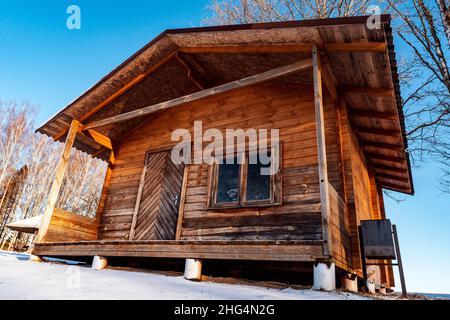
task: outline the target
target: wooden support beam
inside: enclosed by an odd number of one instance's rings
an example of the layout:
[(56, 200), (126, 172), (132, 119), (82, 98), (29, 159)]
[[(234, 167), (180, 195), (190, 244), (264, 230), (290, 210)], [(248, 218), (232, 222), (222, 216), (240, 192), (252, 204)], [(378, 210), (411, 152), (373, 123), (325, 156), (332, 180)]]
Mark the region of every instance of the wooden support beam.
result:
[(111, 150), (110, 157), (108, 165), (106, 169), (104, 181), (98, 206), (96, 212), (96, 218), (99, 223), (101, 218), (103, 214), (106, 201), (107, 194), (110, 183), (112, 172), (114, 166), (115, 160), (114, 152), (115, 151)]
[(175, 57), (186, 69), (187, 71), (187, 77), (192, 81), (198, 86), (201, 91), (210, 87), (207, 83), (207, 82), (197, 69), (184, 57), (179, 53), (177, 53)]
[(396, 120), (398, 116), (394, 113), (390, 112), (386, 112), (374, 111), (358, 109), (348, 109), (348, 114), (353, 117), (362, 117), (369, 118), (373, 119), (373, 118), (389, 120)]
[(353, 42), (351, 43), (342, 43), (324, 44), (323, 46), (326, 51), (331, 52), (386, 52), (387, 48), (386, 42)]
[[(149, 68), (144, 72), (140, 74), (133, 79), (106, 99), (97, 105), (88, 112), (80, 117), (78, 120), (81, 122), (88, 120), (92, 116), (103, 109), (105, 107), (142, 81), (146, 77), (171, 60), (176, 55), (176, 51), (173, 51), (167, 56), (163, 59), (154, 65)], [(67, 130), (64, 130), (54, 137), (55, 142), (56, 141), (63, 137), (67, 132)]]
[(330, 215), (329, 198), (329, 189), (327, 163), (326, 152), (325, 127), (322, 87), (322, 68), (319, 51), (317, 46), (313, 45), (312, 51), (313, 63), (314, 93), (315, 115), (316, 132), (318, 152), (318, 166), (320, 185), (320, 191), (323, 235), (324, 245), (323, 244), (324, 255), (331, 255), (332, 251), (331, 235), (329, 231), (329, 219)]
[[(314, 44), (306, 43), (301, 44), (283, 44), (261, 45), (236, 45), (214, 46), (179, 47), (178, 52), (195, 54), (216, 53), (296, 53), (310, 53)], [(332, 52), (384, 52), (387, 50), (387, 46), (385, 42), (356, 42), (351, 43), (343, 43), (323, 44), (322, 48), (327, 51)]]
[(88, 130), (87, 131), (89, 135), (90, 135), (93, 140), (102, 146), (110, 150), (113, 150), (113, 146), (112, 142), (110, 138), (92, 129)]
[(216, 46), (206, 46), (186, 47), (182, 47), (178, 48), (178, 51), (184, 53), (198, 54), (217, 53), (284, 53), (310, 53), (312, 48), (311, 44), (307, 43), (305, 44), (290, 44), (256, 45), (238, 45)]
[(56, 168), (55, 177), (53, 182), (48, 196), (46, 208), (44, 212), (42, 220), (38, 233), (36, 237), (36, 242), (41, 242), (45, 239), (49, 226), (55, 207), (56, 203), (58, 199), (61, 187), (67, 166), (69, 160), (70, 152), (76, 137), (76, 135), (81, 124), (76, 120), (72, 120), (70, 128), (66, 140), (64, 149), (59, 160), (58, 164)]
[(328, 259), (322, 255), (322, 250), (320, 241), (306, 241), (302, 242), (290, 241), (199, 241), (174, 241), (166, 240), (160, 241), (156, 240), (144, 241), (104, 241), (73, 242), (71, 243), (51, 243), (37, 244), (32, 252), (36, 255), (63, 256), (91, 256), (95, 255), (123, 257), (148, 257), (171, 258), (191, 258), (194, 256), (200, 259), (228, 259), (233, 260), (246, 259), (258, 261), (264, 260), (273, 261), (293, 261), (297, 262), (304, 261), (312, 262)]
[(394, 93), (394, 89), (382, 88), (361, 87), (357, 87), (345, 86), (340, 88), (340, 89), (343, 93), (352, 94), (360, 94), (372, 96), (393, 97)]
[(394, 137), (398, 137), (400, 133), (399, 130), (395, 129), (387, 129), (370, 127), (358, 126), (356, 126), (355, 129), (358, 133), (363, 133), (379, 135)]
[(270, 80), (295, 72), (311, 68), (312, 64), (311, 58), (282, 67), (274, 69), (252, 76), (238, 80), (215, 87), (184, 96), (164, 102), (149, 106), (140, 109), (90, 123), (84, 126), (85, 130), (103, 126), (128, 120), (148, 115), (158, 111), (165, 110), (187, 103), (230, 91), (236, 89), (253, 85)]
[(96, 153), (91, 154), (92, 158), (96, 158), (97, 157), (104, 152), (105, 152), (109, 149), (102, 146), (100, 149), (95, 152)]

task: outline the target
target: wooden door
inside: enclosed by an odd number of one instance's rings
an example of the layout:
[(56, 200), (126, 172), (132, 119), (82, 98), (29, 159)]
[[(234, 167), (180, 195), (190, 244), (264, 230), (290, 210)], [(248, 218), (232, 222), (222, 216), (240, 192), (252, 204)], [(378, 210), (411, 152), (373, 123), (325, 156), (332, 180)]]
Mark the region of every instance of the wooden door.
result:
[(164, 152), (151, 153), (147, 154), (143, 176), (140, 187), (140, 200), (133, 235), (133, 240), (175, 240), (175, 235), (178, 216), (178, 211), (184, 168), (183, 164), (179, 165), (173, 163), (171, 159), (171, 151), (162, 151)]

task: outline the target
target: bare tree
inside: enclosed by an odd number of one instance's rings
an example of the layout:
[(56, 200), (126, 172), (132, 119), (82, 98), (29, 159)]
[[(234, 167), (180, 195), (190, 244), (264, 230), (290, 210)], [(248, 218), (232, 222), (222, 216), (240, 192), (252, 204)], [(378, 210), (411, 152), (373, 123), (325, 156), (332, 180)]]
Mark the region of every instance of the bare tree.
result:
[[(53, 180), (57, 163), (64, 145), (48, 137), (32, 131), (34, 110), (29, 104), (18, 104), (14, 102), (1, 102), (0, 107), (1, 116), (0, 124), (0, 239), (7, 239), (9, 243), (16, 242), (24, 246), (28, 240), (28, 236), (18, 234), (4, 228), (7, 223), (40, 215), (44, 212), (50, 187)], [(94, 216), (97, 208), (106, 169), (106, 163), (87, 154), (74, 149), (69, 164), (70, 175), (66, 175), (57, 205), (58, 207), (81, 215)], [(22, 176), (21, 184), (17, 183), (17, 175), (18, 169), (26, 165), (27, 174)]]
[(29, 119), (33, 118), (34, 112), (34, 108), (28, 103), (24, 103), (18, 104), (13, 101), (4, 101), (0, 100), (0, 114), (2, 115), (0, 118), (0, 186), (4, 185), (4, 180), (8, 175), (8, 171), (15, 172), (14, 168), (20, 166), (20, 162), (23, 162), (23, 158), (19, 157), (26, 145), (25, 143), (28, 138), (31, 131), (31, 123)]
[(448, 65), (450, 40), (450, 19), (449, 0), (386, 0), (374, 1), (356, 0), (352, 1), (338, 0), (284, 0), (280, 1), (264, 0), (211, 0), (208, 8), (211, 15), (204, 22), (214, 24), (236, 24), (262, 22), (361, 15), (371, 12), (369, 5), (378, 5), (381, 12), (391, 13), (394, 18), (394, 27), (401, 42), (400, 46), (407, 49), (400, 50), (400, 76), (403, 98), (403, 107), (405, 111), (407, 132), (414, 164), (418, 165), (430, 159), (442, 164), (443, 175), (440, 181), (440, 188), (450, 193), (450, 82)]
[(207, 7), (210, 14), (204, 21), (208, 24), (240, 24), (261, 22), (294, 20), (316, 18), (325, 18), (364, 15), (368, 13), (370, 7), (376, 5), (383, 11), (387, 10), (386, 2), (382, 0), (283, 0), (212, 0)]
[(420, 0), (399, 1), (387, 0), (398, 17), (395, 26), (399, 37), (408, 48), (403, 55), (406, 62), (401, 65), (400, 78), (404, 97), (403, 106), (405, 113), (411, 155), (420, 160), (434, 159), (442, 164), (443, 175), (440, 181), (440, 189), (450, 193), (450, 181), (449, 177), (450, 163), (450, 75), (448, 62), (450, 58), (449, 16), (447, 0), (432, 0), (428, 1)]
[(448, 0), (436, 0), (438, 5), (441, 17), (442, 22), (446, 35), (448, 41), (450, 46), (450, 5), (448, 4)]
[[(18, 170), (8, 179), (8, 183), (0, 202), (0, 236), (4, 233), (5, 226), (10, 221), (13, 216), (15, 207), (17, 200), (20, 195), (24, 182), (26, 179), (28, 174), (28, 170), (27, 166), (25, 166)], [(2, 244), (3, 239), (0, 242)]]

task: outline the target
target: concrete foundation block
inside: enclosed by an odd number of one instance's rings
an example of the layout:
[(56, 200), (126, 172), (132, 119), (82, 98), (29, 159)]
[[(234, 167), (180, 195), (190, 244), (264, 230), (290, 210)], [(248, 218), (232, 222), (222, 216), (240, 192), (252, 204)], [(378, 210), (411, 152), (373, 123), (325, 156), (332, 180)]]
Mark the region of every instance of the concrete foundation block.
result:
[(368, 293), (373, 294), (377, 293), (376, 292), (376, 287), (375, 282), (369, 280), (367, 281), (366, 282), (366, 286)]
[(335, 263), (315, 263), (313, 271), (314, 279), (313, 289), (316, 290), (332, 291), (336, 289), (336, 284)]
[(101, 270), (107, 267), (108, 263), (108, 262), (107, 258), (99, 256), (94, 256), (91, 268), (97, 270)]
[(34, 255), (30, 255), (29, 257), (29, 261), (38, 262), (42, 262), (42, 259), (38, 256)]
[(186, 259), (185, 266), (184, 278), (188, 280), (195, 281), (201, 281), (202, 261), (198, 259)]
[(358, 275), (349, 273), (341, 276), (341, 285), (343, 289), (343, 290), (351, 292), (358, 292), (358, 281), (357, 276)]

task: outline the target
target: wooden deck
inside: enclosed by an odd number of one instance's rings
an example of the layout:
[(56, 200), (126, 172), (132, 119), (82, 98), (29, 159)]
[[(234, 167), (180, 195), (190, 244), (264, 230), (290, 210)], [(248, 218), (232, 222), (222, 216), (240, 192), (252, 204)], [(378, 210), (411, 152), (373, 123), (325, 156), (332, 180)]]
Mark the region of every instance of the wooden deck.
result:
[(322, 241), (128, 241), (124, 240), (122, 241), (97, 241), (63, 242), (36, 243), (33, 250), (33, 254), (40, 256), (92, 256), (96, 255), (110, 257), (146, 257), (179, 258), (218, 259), (241, 260), (295, 261), (310, 262), (327, 259), (322, 252)]

